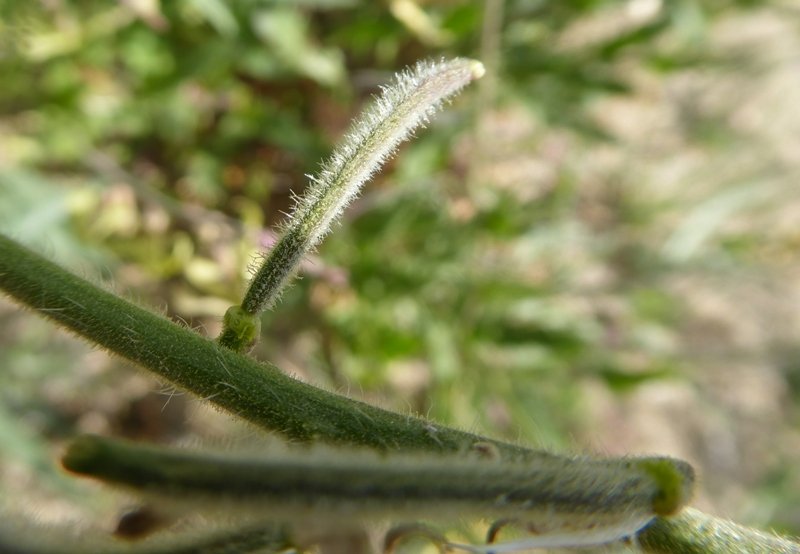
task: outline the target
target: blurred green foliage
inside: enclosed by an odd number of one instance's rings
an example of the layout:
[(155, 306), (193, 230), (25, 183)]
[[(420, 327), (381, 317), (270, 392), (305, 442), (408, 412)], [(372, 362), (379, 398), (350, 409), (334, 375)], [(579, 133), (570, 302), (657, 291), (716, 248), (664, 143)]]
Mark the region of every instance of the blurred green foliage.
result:
[[(642, 76), (657, 81), (694, 71), (722, 71), (749, 60), (735, 52), (709, 48), (709, 36), (717, 23), (761, 3), (730, 0), (701, 1), (515, 0), (491, 4), (503, 8), (500, 28), (485, 28), (484, 3), (471, 1), (235, 0), (3, 2), (0, 8), (0, 224), (4, 230), (45, 246), (64, 264), (89, 257), (120, 285), (193, 325), (215, 326), (227, 305), (238, 300), (252, 253), (269, 242), (282, 213), (369, 95), (395, 71), (421, 58), (458, 55), (496, 59), (483, 90), (470, 91), (406, 149), (352, 211), (268, 319), (257, 355), (294, 368), (327, 387), (360, 389), (368, 398), (399, 409), (426, 413), (437, 420), (550, 447), (568, 448), (592, 442), (585, 424), (595, 413), (586, 404), (586, 389), (599, 385), (617, 399), (651, 381), (695, 384), (687, 366), (693, 351), (682, 342), (692, 303), (666, 284), (675, 271), (697, 273), (781, 258), (800, 235), (782, 234), (765, 249), (759, 225), (716, 235), (725, 221), (759, 201), (767, 209), (797, 195), (786, 191), (784, 176), (756, 164), (743, 173), (711, 179), (705, 198), (651, 194), (638, 175), (590, 166), (591, 152), (631, 146), (595, 109), (598, 102), (641, 94)], [(740, 144), (740, 137), (721, 114), (690, 104), (680, 136), (683, 149), (707, 151)], [(9, 399), (32, 376), (23, 371), (3, 375), (1, 432), (15, 413), (39, 410), (34, 390), (27, 403)], [(493, 181), (492, 158), (520, 154), (545, 161), (507, 187)], [(527, 130), (506, 147), (494, 121), (505, 116)], [(20, 367), (19, 353), (4, 347), (0, 358), (7, 367)], [(43, 357), (42, 366), (61, 374), (63, 362)], [(480, 44), (494, 34), (498, 50)], [(64, 416), (51, 413), (50, 430)]]

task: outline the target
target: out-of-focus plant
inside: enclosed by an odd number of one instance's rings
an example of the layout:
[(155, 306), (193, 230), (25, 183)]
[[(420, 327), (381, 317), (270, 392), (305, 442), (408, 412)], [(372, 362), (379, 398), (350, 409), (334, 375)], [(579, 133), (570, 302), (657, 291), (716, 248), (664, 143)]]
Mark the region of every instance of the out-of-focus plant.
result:
[[(793, 552), (800, 545), (736, 527), (736, 540), (729, 540), (699, 514), (685, 514), (678, 525), (661, 519), (679, 514), (692, 495), (694, 472), (689, 464), (668, 458), (602, 459), (561, 457), (474, 435), (349, 400), (289, 379), (273, 366), (253, 363), (238, 352), (250, 348), (260, 335), (259, 312), (273, 303), (304, 256), (321, 240), (344, 207), (397, 146), (445, 100), (485, 71), (478, 61), (456, 60), (419, 64), (382, 91), (373, 108), (355, 122), (342, 145), (320, 169), (270, 254), (265, 257), (240, 305), (227, 310), (218, 345), (185, 330), (64, 271), (6, 237), (0, 237), (0, 285), (12, 298), (60, 323), (68, 329), (247, 420), (294, 441), (371, 446), (384, 455), (369, 462), (362, 453), (327, 452), (318, 464), (307, 451), (303, 457), (270, 460), (181, 454), (86, 436), (73, 442), (61, 461), (66, 469), (151, 495), (158, 514), (183, 498), (195, 510), (243, 510), (246, 518), (212, 537), (196, 536), (184, 544), (169, 540), (144, 545), (144, 551), (278, 551), (319, 541), (305, 536), (313, 519), (296, 527), (288, 513), (329, 518), (343, 509), (339, 526), (323, 520), (320, 532), (357, 528), (361, 518), (383, 511), (410, 516), (490, 517), (495, 520), (487, 534), (493, 544), (502, 528), (517, 524), (532, 530), (531, 537), (479, 547), (444, 541), (445, 547), (483, 553), (538, 547), (596, 546), (639, 535), (646, 551), (671, 553), (690, 545), (712, 552), (729, 551), (733, 543), (750, 550)], [(2, 548), (30, 552), (115, 551), (101, 541), (68, 545), (66, 539), (40, 532), (32, 536), (8, 523), (2, 531)], [(268, 522), (257, 524), (263, 512), (252, 501), (263, 497), (287, 527)], [(410, 456), (397, 458), (391, 450)]]
[[(634, 95), (643, 71), (665, 78), (684, 72), (742, 68), (749, 58), (732, 52), (708, 58), (705, 39), (717, 21), (748, 2), (509, 2), (501, 19), (497, 95), (474, 111), (521, 106), (536, 128), (514, 146), (552, 161), (560, 170), (517, 164), (534, 177), (520, 185), (495, 186), (497, 173), (475, 171), (485, 149), (470, 147), (470, 118), (446, 115), (396, 162), (391, 175), (359, 202), (335, 239), (301, 270), (305, 278), (286, 294), (278, 312), (264, 315), (271, 331), (255, 354), (277, 360), (333, 388), (354, 388), (402, 411), (411, 407), (444, 422), (559, 447), (587, 438), (585, 388), (599, 384), (623, 398), (649, 384), (691, 383), (679, 329), (693, 309), (693, 299), (668, 288), (674, 274), (718, 277), (738, 261), (783, 260), (793, 251), (790, 237), (779, 252), (763, 246), (767, 226), (718, 230), (737, 213), (753, 211), (753, 200), (771, 208), (789, 193), (784, 181), (775, 177), (771, 193), (760, 184), (781, 166), (771, 152), (736, 148), (761, 159), (762, 168), (746, 177), (714, 168), (688, 179), (676, 159), (674, 170), (691, 189), (655, 199), (641, 175), (590, 173), (564, 150), (589, 144), (602, 154), (617, 139), (611, 115), (591, 113), (598, 100)], [(63, 264), (91, 256), (121, 283), (194, 325), (216, 326), (215, 318), (237, 297), (246, 277), (240, 271), (255, 249), (274, 240), (264, 227), (289, 206), (290, 191), (297, 190), (363, 98), (392, 69), (441, 51), (474, 54), (485, 8), (477, 2), (238, 2), (19, 3), (2, 3), (0, 191), (4, 224), (26, 239), (38, 234)], [(737, 137), (722, 116), (713, 119), (687, 95), (682, 120), (692, 148), (708, 153)], [(16, 414), (42, 410), (31, 426), (63, 438), (71, 416), (45, 405), (32, 394), (7, 401), (12, 432)], [(48, 457), (45, 444), (32, 432), (19, 438), (38, 447), (14, 449), (43, 467)], [(18, 353), (10, 365), (49, 375), (51, 363)], [(737, 181), (737, 190), (702, 191), (696, 183)], [(776, 489), (791, 490), (791, 471), (770, 476)], [(11, 383), (25, 383), (28, 370), (18, 370)], [(791, 346), (787, 343), (785, 366), (792, 370)], [(766, 519), (766, 502), (751, 510)], [(664, 222), (681, 222), (670, 235)], [(34, 330), (25, 339), (41, 346)], [(489, 124), (489, 142), (499, 142)]]

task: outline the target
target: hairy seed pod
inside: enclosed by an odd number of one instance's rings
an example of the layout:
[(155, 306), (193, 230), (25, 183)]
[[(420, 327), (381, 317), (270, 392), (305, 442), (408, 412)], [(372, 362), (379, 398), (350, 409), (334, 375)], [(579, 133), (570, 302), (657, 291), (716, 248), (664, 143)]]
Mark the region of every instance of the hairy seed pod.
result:
[[(689, 464), (668, 458), (601, 459), (560, 457), (547, 454), (518, 463), (476, 456), (379, 455), (369, 451), (317, 448), (302, 452), (290, 451), (259, 455), (203, 454), (141, 446), (87, 435), (73, 442), (63, 458), (63, 465), (71, 471), (130, 489), (160, 503), (215, 511), (234, 512), (290, 522), (317, 521), (339, 528), (349, 523), (375, 519), (388, 521), (481, 519), (510, 521), (534, 532), (535, 536), (518, 543), (494, 544), (486, 551), (499, 552), (534, 546), (571, 546), (600, 544), (632, 535), (657, 515), (667, 515), (681, 508), (689, 498), (694, 476)], [(463, 546), (477, 552), (484, 547)]]

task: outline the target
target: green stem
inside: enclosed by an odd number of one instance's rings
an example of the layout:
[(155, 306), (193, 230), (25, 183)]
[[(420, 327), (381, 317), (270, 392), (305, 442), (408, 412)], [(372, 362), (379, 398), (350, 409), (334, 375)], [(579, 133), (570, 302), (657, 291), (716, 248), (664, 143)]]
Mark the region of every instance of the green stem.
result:
[[(517, 459), (544, 455), (523, 448), (436, 425), (423, 419), (395, 414), (321, 390), (285, 376), (275, 366), (259, 363), (235, 353), (167, 320), (117, 297), (66, 271), (0, 234), (0, 287), (11, 296), (91, 341), (150, 370), (156, 374), (261, 427), (281, 433), (290, 440), (307, 442), (313, 440), (394, 450), (440, 452), (462, 452), (469, 449), (497, 451), (502, 458)], [(656, 554), (724, 554), (800, 553), (796, 544), (726, 522), (720, 522), (692, 509), (674, 518), (658, 518), (637, 537), (645, 552)], [(44, 550), (21, 550), (32, 553)]]
[(651, 554), (800, 554), (800, 544), (777, 536), (741, 526), (732, 522), (712, 517), (695, 509), (687, 508), (677, 516), (670, 518), (657, 518), (647, 527), (637, 535), (637, 542), (644, 552)]
[(445, 452), (463, 451), (477, 444), (492, 444), (502, 455), (514, 457), (529, 455), (530, 451), (514, 445), (495, 441), (438, 425), (424, 419), (390, 412), (316, 388), (285, 375), (273, 365), (258, 362), (236, 353), (106, 291), (66, 271), (6, 237), (0, 234), (0, 287), (12, 297), (87, 339), (150, 370), (158, 376), (262, 428), (277, 432), (292, 441), (308, 442), (318, 440), (334, 443), (368, 446), (386, 450), (397, 448)]

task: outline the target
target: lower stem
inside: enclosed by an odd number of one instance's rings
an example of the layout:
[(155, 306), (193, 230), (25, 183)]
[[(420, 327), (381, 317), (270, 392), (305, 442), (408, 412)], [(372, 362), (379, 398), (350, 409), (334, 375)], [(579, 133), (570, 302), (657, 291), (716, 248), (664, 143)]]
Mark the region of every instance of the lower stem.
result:
[(800, 544), (780, 537), (742, 526), (726, 520), (716, 518), (691, 508), (686, 508), (677, 516), (669, 518), (657, 518), (637, 535), (637, 543), (644, 552), (650, 554), (800, 554)]

